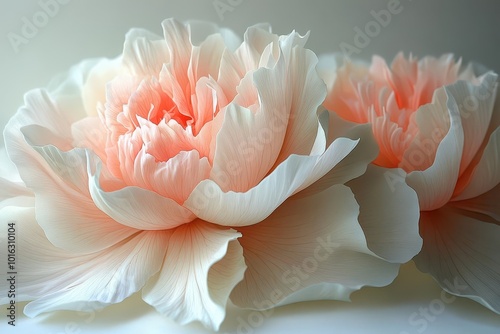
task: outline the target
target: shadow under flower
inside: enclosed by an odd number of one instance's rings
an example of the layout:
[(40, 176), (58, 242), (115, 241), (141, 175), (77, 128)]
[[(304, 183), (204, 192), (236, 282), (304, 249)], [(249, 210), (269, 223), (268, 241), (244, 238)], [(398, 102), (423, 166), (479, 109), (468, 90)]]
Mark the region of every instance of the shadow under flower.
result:
[[(248, 334), (271, 333), (301, 333), (321, 329), (321, 332), (353, 331), (389, 333), (422, 333), (424, 329), (430, 328), (434, 330), (459, 328), (462, 321), (464, 326), (479, 325), (481, 333), (495, 333), (500, 326), (500, 316), (492, 312), (473, 301), (465, 298), (454, 298), (447, 294), (445, 308), (437, 314), (430, 313), (431, 318), (426, 318), (419, 313), (429, 307), (432, 311), (433, 302), (441, 299), (442, 291), (436, 282), (428, 275), (420, 273), (412, 262), (402, 267), (399, 275), (391, 285), (383, 288), (366, 287), (352, 294), (352, 302), (334, 301), (321, 301), (297, 303), (262, 312), (228, 307), (227, 316), (220, 329), (220, 334)], [(167, 318), (162, 316), (142, 300), (140, 292), (120, 303), (92, 312), (60, 311), (43, 315), (31, 320), (19, 312), (17, 321), (20, 326), (25, 323), (36, 324), (37, 332), (50, 334), (107, 333), (111, 330), (121, 333), (207, 333), (211, 332), (198, 323), (182, 326)], [(17, 308), (21, 310), (27, 303), (19, 303)], [(422, 319), (426, 319), (425, 327)]]

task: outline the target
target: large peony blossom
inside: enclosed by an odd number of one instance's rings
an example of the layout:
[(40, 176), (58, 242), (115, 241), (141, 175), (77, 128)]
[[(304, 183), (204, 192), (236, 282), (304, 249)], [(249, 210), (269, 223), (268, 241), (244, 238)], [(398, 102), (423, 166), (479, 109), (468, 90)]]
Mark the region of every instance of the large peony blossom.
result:
[(500, 312), (500, 162), (500, 104), (494, 107), (497, 85), (497, 75), (477, 65), (470, 65), (464, 68), (448, 54), (439, 58), (427, 57), (419, 60), (399, 54), (394, 60), (390, 67), (380, 57), (374, 57), (371, 65), (349, 62), (341, 65), (332, 57), (325, 57), (321, 64), (323, 76), (328, 85), (328, 95), (323, 106), (347, 120), (357, 123), (370, 123), (381, 152), (374, 163), (386, 167), (400, 167), (409, 174), (386, 173), (387, 182), (392, 185), (405, 181), (417, 192), (421, 209), (420, 232), (424, 241), (422, 251), (415, 259), (418, 268), (433, 275), (446, 291), (475, 300), (496, 312)]
[(283, 37), (272, 34), (267, 26), (249, 27), (242, 42), (232, 32), (201, 23), (185, 25), (171, 19), (163, 22), (164, 38), (136, 28), (126, 36), (123, 54), (115, 60), (100, 59), (83, 62), (48, 88), (28, 92), (24, 105), (9, 122), (4, 133), (8, 156), (19, 170), (20, 180), (12, 167), (1, 180), (0, 216), (4, 237), (8, 221), (17, 221), (18, 301), (33, 300), (23, 311), (29, 316), (55, 310), (91, 310), (121, 301), (142, 288), (143, 299), (162, 313), (182, 324), (197, 321), (216, 330), (224, 319), (227, 300), (241, 307), (261, 309), (303, 300), (348, 298), (351, 292), (365, 285), (382, 286), (392, 282), (401, 263), (408, 261), (422, 248), (417, 226), (419, 214), (415, 192), (405, 184), (398, 184), (394, 193), (384, 180), (386, 169), (366, 166), (379, 154), (368, 125), (354, 125), (323, 113), (323, 126), (316, 112), (326, 96), (326, 88), (316, 71), (317, 57), (303, 46), (307, 38), (294, 32)]

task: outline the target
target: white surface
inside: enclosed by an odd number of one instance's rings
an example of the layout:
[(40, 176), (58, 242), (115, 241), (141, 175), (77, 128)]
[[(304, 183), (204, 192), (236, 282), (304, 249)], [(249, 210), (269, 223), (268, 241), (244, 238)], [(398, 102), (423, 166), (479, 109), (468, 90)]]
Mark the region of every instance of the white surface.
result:
[[(29, 89), (46, 85), (51, 77), (85, 58), (105, 56), (114, 57), (120, 53), (125, 33), (132, 27), (143, 27), (161, 34), (160, 21), (168, 17), (209, 20), (231, 28), (242, 35), (247, 26), (259, 22), (270, 22), (277, 33), (285, 34), (294, 29), (301, 33), (311, 31), (308, 47), (317, 53), (339, 51), (342, 42), (355, 46), (355, 27), (363, 28), (374, 19), (370, 12), (387, 8), (388, 0), (339, 1), (237, 0), (220, 0), (229, 3), (237, 4), (220, 19), (211, 0), (183, 1), (126, 1), (72, 0), (61, 7), (16, 53), (8, 38), (9, 33), (22, 34), (23, 16), (29, 20), (41, 10), (38, 0), (24, 1), (3, 1), (0, 13), (0, 89), (1, 95), (0, 124), (1, 128), (22, 102), (22, 95)], [(231, 311), (222, 326), (221, 333), (333, 333), (500, 333), (500, 316), (469, 300), (457, 299), (449, 303), (450, 295), (444, 295), (431, 278), (418, 272), (412, 264), (407, 264), (393, 284), (385, 288), (367, 288), (354, 294), (352, 303), (338, 302), (320, 302), (296, 304), (274, 310), (271, 314)], [(452, 52), (468, 61), (474, 60), (500, 72), (500, 31), (497, 18), (500, 11), (500, 3), (496, 1), (412, 0), (401, 0), (401, 13), (392, 16), (390, 22), (362, 48), (357, 56), (367, 58), (376, 52), (390, 60), (399, 50), (419, 56)], [(136, 295), (123, 303), (90, 315), (73, 312), (61, 312), (33, 319), (29, 319), (18, 313), (17, 326), (12, 328), (6, 324), (5, 312), (0, 312), (0, 333), (138, 333), (207, 333), (199, 324), (181, 327), (157, 314)], [(249, 325), (243, 327), (241, 318)]]
[[(236, 333), (241, 334), (331, 333), (417, 334), (422, 333), (464, 333), (498, 334), (500, 327), (500, 317), (471, 300), (460, 298), (455, 299), (451, 296), (443, 293), (431, 278), (418, 272), (413, 264), (406, 264), (398, 277), (390, 286), (382, 288), (365, 288), (353, 294), (351, 302), (326, 301), (294, 304), (263, 313), (248, 311), (230, 310), (220, 330), (222, 334)], [(18, 314), (17, 327), (6, 333), (61, 334), (106, 334), (110, 333), (131, 334), (143, 333), (152, 334), (182, 333), (191, 334), (211, 333), (198, 324), (194, 324), (182, 327), (161, 316), (152, 308), (141, 300), (139, 295), (134, 295), (122, 303), (91, 314), (65, 311), (41, 316), (31, 319)], [(7, 327), (5, 321), (0, 324), (1, 334)]]

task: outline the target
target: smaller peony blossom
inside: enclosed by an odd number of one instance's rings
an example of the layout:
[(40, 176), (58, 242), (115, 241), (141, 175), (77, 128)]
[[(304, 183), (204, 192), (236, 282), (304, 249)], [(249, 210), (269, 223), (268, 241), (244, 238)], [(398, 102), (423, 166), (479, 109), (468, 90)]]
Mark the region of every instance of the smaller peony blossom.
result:
[(346, 120), (360, 124), (371, 123), (373, 133), (381, 151), (373, 164), (385, 167), (399, 167), (407, 173), (400, 174), (390, 172), (386, 174), (388, 184), (393, 185), (405, 181), (417, 192), (421, 211), (420, 233), (424, 240), (423, 249), (414, 259), (419, 269), (432, 275), (447, 292), (470, 298), (500, 314), (500, 183), (500, 102), (495, 103), (498, 75), (477, 65), (464, 67), (449, 54), (439, 58), (425, 57), (420, 60), (398, 54), (389, 67), (382, 58), (375, 56), (370, 64), (347, 61), (343, 64), (338, 58), (327, 56), (321, 60), (322, 76), (329, 88), (324, 107)]

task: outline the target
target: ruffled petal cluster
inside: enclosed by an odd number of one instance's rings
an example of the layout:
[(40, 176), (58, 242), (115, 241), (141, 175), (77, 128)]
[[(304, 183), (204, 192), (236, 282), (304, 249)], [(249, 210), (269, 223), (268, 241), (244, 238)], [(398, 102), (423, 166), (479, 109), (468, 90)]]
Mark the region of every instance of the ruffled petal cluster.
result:
[(449, 54), (439, 58), (425, 57), (420, 60), (398, 54), (390, 66), (378, 56), (369, 64), (348, 61), (344, 63), (334, 56), (326, 56), (322, 61), (322, 76), (329, 87), (324, 106), (344, 119), (360, 124), (370, 123), (380, 151), (373, 164), (383, 167), (399, 167), (406, 173), (386, 173), (388, 184), (407, 183), (417, 192), (421, 214), (419, 225), (424, 247), (414, 259), (419, 269), (432, 275), (447, 292), (475, 300), (500, 314), (500, 204), (500, 103), (497, 96), (498, 74), (473, 64), (464, 67)]

